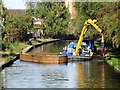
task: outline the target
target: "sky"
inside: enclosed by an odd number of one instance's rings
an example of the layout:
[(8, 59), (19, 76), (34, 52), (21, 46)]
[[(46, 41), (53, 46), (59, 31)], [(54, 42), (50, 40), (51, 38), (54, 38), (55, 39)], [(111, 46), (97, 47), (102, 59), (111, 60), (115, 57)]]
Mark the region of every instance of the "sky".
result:
[(3, 1), (3, 5), (8, 9), (25, 9), (26, 8), (25, 4), (25, 0), (1, 0)]
[[(40, 1), (40, 0), (2, 0), (4, 5), (7, 9), (25, 9), (27, 7), (25, 6), (25, 1)], [(102, 0), (102, 1), (119, 1), (119, 0)], [(86, 1), (86, 0), (76, 0), (76, 1)], [(100, 1), (100, 0), (93, 0), (93, 1)], [(51, 1), (51, 0), (45, 0), (45, 1)], [(58, 0), (58, 1), (62, 1), (62, 0)], [(88, 1), (88, 0), (87, 1)], [(90, 1), (90, 0), (89, 0)]]

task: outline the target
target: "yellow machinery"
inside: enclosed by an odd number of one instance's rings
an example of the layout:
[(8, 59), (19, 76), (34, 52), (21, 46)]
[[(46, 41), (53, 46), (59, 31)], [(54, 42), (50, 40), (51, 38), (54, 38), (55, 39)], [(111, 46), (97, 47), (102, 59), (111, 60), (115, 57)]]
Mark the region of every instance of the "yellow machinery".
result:
[[(79, 37), (78, 43), (75, 50), (75, 55), (78, 56), (79, 56), (79, 54), (81, 47), (82, 42), (85, 35), (87, 31), (87, 28), (91, 25), (100, 33), (102, 33), (102, 38), (101, 43), (104, 43), (104, 37), (102, 31), (96, 24), (97, 20), (94, 20), (88, 19), (85, 23), (81, 33)], [(93, 54), (91, 51), (91, 56)]]

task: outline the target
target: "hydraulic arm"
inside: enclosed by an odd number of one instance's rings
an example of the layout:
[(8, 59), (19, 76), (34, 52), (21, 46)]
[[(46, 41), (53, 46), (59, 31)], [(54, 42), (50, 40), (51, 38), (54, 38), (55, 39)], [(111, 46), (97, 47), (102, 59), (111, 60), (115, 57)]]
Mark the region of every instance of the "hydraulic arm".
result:
[(81, 33), (79, 37), (78, 44), (77, 44), (75, 52), (76, 56), (78, 56), (80, 51), (82, 42), (85, 35), (87, 31), (87, 28), (91, 25), (100, 33), (102, 33), (102, 38), (101, 43), (104, 43), (104, 37), (102, 31), (96, 24), (97, 20), (94, 20), (88, 19), (85, 23)]

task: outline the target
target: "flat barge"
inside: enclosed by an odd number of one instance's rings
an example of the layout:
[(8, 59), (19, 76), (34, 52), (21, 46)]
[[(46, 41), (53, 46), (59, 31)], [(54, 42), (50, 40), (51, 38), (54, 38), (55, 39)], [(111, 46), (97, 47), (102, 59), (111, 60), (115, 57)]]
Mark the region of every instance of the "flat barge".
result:
[(68, 61), (68, 57), (67, 56), (63, 56), (59, 54), (55, 53), (43, 52), (30, 52), (28, 53), (20, 53), (20, 59), (21, 61), (32, 62), (43, 64), (58, 64), (67, 63)]

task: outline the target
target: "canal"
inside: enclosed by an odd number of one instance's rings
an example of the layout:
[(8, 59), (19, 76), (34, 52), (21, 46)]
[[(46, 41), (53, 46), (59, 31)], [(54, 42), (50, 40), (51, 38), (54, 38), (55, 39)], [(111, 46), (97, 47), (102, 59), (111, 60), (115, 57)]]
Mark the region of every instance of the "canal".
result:
[[(2, 71), (0, 77), (3, 77), (3, 82), (1, 82), (4, 88), (119, 88), (120, 84), (120, 78), (119, 74), (115, 72), (113, 68), (109, 66), (106, 62), (101, 59), (97, 58), (96, 58), (91, 61), (88, 61), (70, 62), (67, 64), (41, 64), (28, 62), (24, 62), (19, 60), (15, 61), (14, 64), (9, 67), (7, 67), (3, 70)], [(45, 45), (39, 47), (34, 49), (33, 51), (37, 52), (42, 51), (57, 52), (59, 53), (63, 47), (69, 43), (69, 41), (59, 41), (61, 42), (57, 42)]]

